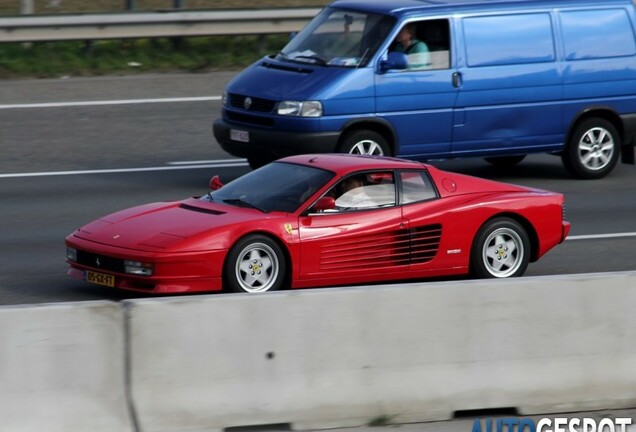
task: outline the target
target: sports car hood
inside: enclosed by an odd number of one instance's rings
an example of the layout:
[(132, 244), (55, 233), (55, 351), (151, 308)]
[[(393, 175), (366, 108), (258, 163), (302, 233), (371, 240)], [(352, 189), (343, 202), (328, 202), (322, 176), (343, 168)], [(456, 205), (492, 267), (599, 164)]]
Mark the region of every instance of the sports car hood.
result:
[(111, 246), (129, 249), (153, 251), (167, 250), (176, 251), (190, 251), (220, 249), (226, 247), (223, 241), (226, 227), (242, 223), (257, 223), (265, 219), (264, 214), (257, 210), (239, 208), (221, 204), (207, 202), (192, 198), (183, 201), (166, 203), (153, 203), (124, 210), (98, 219), (76, 230), (73, 236), (94, 242)]

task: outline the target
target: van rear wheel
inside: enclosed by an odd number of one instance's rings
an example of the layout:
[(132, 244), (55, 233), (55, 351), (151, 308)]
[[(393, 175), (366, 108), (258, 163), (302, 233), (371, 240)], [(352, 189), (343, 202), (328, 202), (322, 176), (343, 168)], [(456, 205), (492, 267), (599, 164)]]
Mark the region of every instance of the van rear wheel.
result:
[(562, 155), (562, 160), (565, 167), (573, 176), (584, 179), (599, 179), (610, 173), (618, 162), (621, 143), (621, 139), (615, 127), (609, 121), (599, 118), (589, 118), (580, 123), (575, 129)]
[(384, 137), (375, 131), (367, 130), (359, 130), (350, 133), (345, 136), (339, 149), (339, 153), (346, 153), (360, 155), (368, 155), (389, 156), (391, 155), (388, 143)]

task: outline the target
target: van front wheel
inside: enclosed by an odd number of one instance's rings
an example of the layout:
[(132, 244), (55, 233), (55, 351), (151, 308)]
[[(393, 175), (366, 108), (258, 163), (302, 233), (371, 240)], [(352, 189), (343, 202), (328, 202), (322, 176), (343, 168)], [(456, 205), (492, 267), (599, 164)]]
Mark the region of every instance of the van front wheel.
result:
[(389, 146), (386, 140), (383, 136), (376, 132), (368, 130), (359, 130), (348, 134), (344, 138), (340, 147), (339, 148), (339, 152), (359, 155), (368, 155), (391, 156)]
[(620, 150), (621, 140), (616, 128), (607, 120), (598, 118), (589, 118), (578, 125), (574, 131), (568, 144), (562, 155), (563, 164), (573, 176), (584, 179), (599, 179), (610, 173), (618, 162)]

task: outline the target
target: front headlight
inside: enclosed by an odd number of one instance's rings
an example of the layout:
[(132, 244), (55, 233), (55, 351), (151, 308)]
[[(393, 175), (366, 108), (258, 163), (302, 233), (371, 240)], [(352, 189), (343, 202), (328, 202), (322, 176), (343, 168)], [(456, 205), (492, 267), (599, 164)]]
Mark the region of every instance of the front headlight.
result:
[(125, 273), (140, 276), (152, 276), (153, 272), (153, 263), (146, 263), (134, 261), (125, 260), (124, 265)]
[(77, 250), (74, 248), (67, 246), (67, 250), (66, 255), (68, 261), (77, 262)]
[(227, 104), (228, 96), (226, 91), (223, 91), (222, 96), (222, 101), (221, 99), (222, 105), (222, 106), (226, 106)]
[(290, 116), (313, 117), (321, 117), (323, 113), (322, 103), (318, 101), (283, 101), (279, 103), (277, 112), (279, 115)]

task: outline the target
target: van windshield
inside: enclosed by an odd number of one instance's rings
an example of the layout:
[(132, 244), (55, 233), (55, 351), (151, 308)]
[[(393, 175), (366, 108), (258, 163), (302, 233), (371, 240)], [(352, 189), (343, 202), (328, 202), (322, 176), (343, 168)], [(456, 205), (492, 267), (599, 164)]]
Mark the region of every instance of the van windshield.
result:
[(321, 66), (362, 67), (368, 63), (395, 23), (395, 19), (389, 16), (327, 7), (320, 12), (303, 30), (290, 41), (276, 57), (278, 60), (309, 63)]

